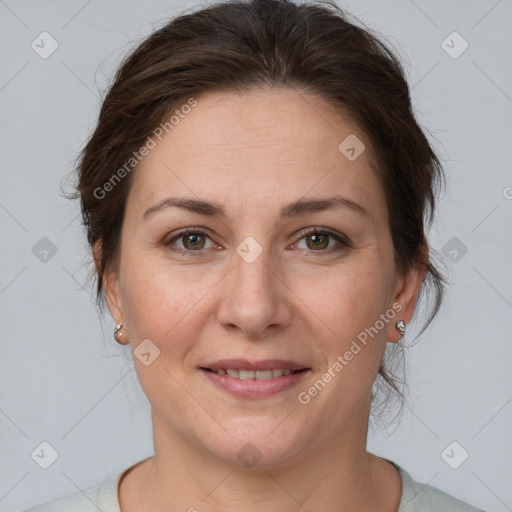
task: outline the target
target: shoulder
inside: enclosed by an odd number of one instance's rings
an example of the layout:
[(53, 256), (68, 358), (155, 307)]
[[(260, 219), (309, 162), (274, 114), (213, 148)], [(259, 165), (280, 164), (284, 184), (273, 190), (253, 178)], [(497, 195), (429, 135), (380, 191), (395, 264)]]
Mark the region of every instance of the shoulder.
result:
[(389, 460), (398, 470), (402, 480), (402, 494), (400, 503), (399, 512), (485, 512), (480, 509), (476, 508), (465, 502), (458, 499), (453, 496), (434, 487), (416, 481), (401, 467)]
[(53, 501), (35, 506), (21, 512), (98, 512), (99, 509), (103, 512), (120, 512), (119, 503), (117, 493), (119, 479), (123, 473), (120, 473), (97, 485), (82, 492), (78, 492), (58, 499)]

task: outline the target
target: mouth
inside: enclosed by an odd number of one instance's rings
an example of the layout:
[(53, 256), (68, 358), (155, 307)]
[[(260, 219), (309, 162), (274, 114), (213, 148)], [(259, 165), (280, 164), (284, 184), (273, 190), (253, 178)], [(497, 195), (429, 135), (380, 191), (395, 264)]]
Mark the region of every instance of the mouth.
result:
[(198, 368), (218, 388), (240, 397), (249, 398), (264, 398), (286, 390), (298, 384), (311, 369), (305, 365), (294, 361), (278, 360), (250, 361), (238, 359), (232, 359), (213, 362)]
[(281, 369), (258, 370), (254, 371), (250, 370), (234, 369), (223, 369), (216, 370), (208, 368), (200, 368), (203, 370), (218, 374), (219, 375), (229, 375), (230, 377), (242, 380), (268, 380), (307, 371), (309, 369), (305, 368), (299, 370)]

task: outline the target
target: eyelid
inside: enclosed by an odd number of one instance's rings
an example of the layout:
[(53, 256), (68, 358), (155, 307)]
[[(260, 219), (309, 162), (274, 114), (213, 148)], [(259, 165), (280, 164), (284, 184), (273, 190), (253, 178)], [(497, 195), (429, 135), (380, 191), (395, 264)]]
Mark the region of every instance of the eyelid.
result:
[(314, 226), (312, 227), (305, 228), (296, 234), (299, 238), (293, 245), (294, 246), (298, 244), (304, 237), (315, 235), (327, 235), (337, 241), (337, 244), (331, 248), (317, 251), (313, 250), (305, 250), (310, 254), (320, 257), (335, 254), (352, 247), (350, 240), (347, 236), (332, 229)]
[(303, 238), (308, 235), (316, 235), (314, 234), (322, 235), (326, 234), (334, 238), (347, 245), (350, 245), (350, 239), (345, 235), (332, 229), (328, 228), (321, 227), (315, 226), (310, 226), (299, 231), (296, 235), (300, 237), (299, 240)]
[[(172, 245), (172, 242), (179, 239), (184, 236), (191, 234), (201, 234), (207, 236), (214, 244), (212, 237), (212, 232), (206, 228), (198, 227), (188, 227), (180, 230), (171, 236), (168, 240), (163, 242), (163, 246), (168, 246)], [(190, 250), (185, 250), (180, 248), (176, 248), (177, 252), (195, 253), (199, 253), (205, 249), (202, 249), (194, 251)]]

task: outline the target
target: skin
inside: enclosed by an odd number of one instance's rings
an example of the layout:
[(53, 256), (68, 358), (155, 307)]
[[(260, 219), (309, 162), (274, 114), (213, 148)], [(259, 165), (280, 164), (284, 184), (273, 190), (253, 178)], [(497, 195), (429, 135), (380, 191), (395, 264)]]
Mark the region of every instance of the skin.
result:
[[(241, 510), (248, 511), (398, 511), (401, 492), (400, 474), (390, 464), (366, 451), (370, 393), (387, 343), (400, 340), (395, 320), (410, 322), (425, 270), (412, 269), (403, 277), (396, 272), (384, 193), (374, 173), (369, 141), (356, 125), (333, 111), (317, 97), (285, 88), (237, 93), (209, 93), (198, 98), (198, 105), (154, 148), (135, 170), (123, 224), (120, 260), (103, 277), (108, 306), (116, 323), (123, 322), (123, 335), (133, 350), (146, 338), (159, 348), (161, 354), (147, 367), (134, 356), (136, 372), (151, 405), (155, 455), (135, 465), (121, 478), (119, 497), (122, 512), (141, 511), (197, 510), (201, 512)], [(224, 358), (287, 359), (303, 362), (311, 369), (297, 386), (266, 398), (251, 399), (234, 396), (214, 386), (197, 367)], [(312, 386), (361, 333), (397, 302), (403, 308), (306, 406), (299, 403), (296, 395)], [(326, 198), (338, 193), (366, 208), (367, 217), (346, 208), (336, 208), (280, 219), (280, 208), (299, 199)], [(171, 206), (142, 220), (143, 213), (166, 197), (188, 197), (222, 203), (228, 216), (222, 220)], [(340, 242), (327, 236), (317, 246), (306, 228), (328, 228), (349, 238), (350, 244), (336, 253), (326, 253)], [(366, 149), (355, 161), (349, 161), (337, 147), (351, 133), (366, 143)], [(235, 248), (249, 235), (259, 243), (263, 252), (250, 264), (238, 255)], [(251, 441), (262, 456), (251, 469), (241, 464), (236, 453)], [(199, 249), (176, 232), (186, 227), (209, 229), (208, 236), (199, 235)]]

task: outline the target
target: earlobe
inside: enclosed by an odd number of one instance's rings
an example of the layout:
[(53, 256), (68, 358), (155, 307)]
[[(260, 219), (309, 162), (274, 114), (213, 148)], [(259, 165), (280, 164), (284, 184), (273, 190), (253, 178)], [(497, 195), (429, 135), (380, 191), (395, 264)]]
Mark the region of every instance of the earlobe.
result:
[(402, 337), (400, 326), (395, 325), (398, 320), (404, 322), (404, 327), (410, 322), (413, 316), (419, 292), (423, 283), (427, 270), (429, 249), (425, 237), (423, 243), (420, 249), (422, 263), (415, 262), (405, 274), (399, 278), (395, 292), (393, 304), (400, 304), (401, 308), (395, 318), (396, 321), (392, 322), (387, 333), (387, 340), (391, 342), (398, 342)]
[(124, 313), (123, 309), (118, 276), (117, 272), (107, 269), (104, 274), (103, 279), (103, 286), (106, 299), (109, 310), (115, 323), (121, 323), (124, 318)]
[(101, 259), (101, 241), (99, 241), (94, 244), (93, 253), (98, 279), (102, 279), (102, 287), (110, 313), (116, 325), (122, 322), (124, 318), (124, 314), (119, 284), (119, 279), (118, 272), (114, 270), (109, 266), (104, 271), (103, 275), (100, 275), (100, 267), (99, 263)]

